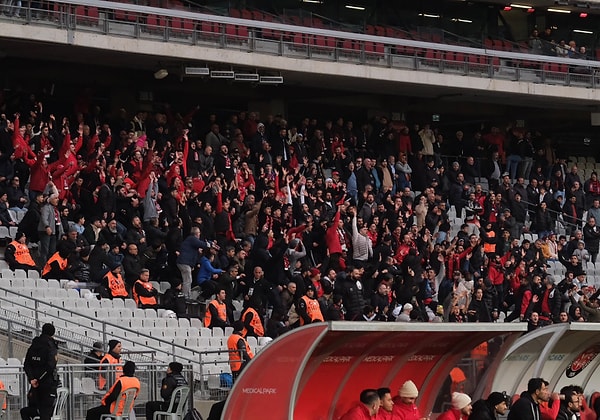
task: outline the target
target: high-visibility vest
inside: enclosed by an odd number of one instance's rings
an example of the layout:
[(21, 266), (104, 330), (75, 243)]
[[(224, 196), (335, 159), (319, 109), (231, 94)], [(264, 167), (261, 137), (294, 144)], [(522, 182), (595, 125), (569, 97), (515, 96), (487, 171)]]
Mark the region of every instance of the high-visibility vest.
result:
[(48, 274), (51, 270), (51, 263), (55, 261), (57, 261), (61, 270), (65, 270), (67, 268), (68, 262), (66, 258), (62, 258), (58, 252), (56, 252), (47, 262), (42, 272), (42, 277), (43, 277)]
[[(260, 319), (258, 312), (252, 307), (248, 307), (242, 315), (242, 320), (245, 324), (246, 317), (249, 313), (254, 314), (250, 323), (255, 333), (259, 337), (264, 337), (264, 328)], [(248, 331), (245, 327), (242, 331), (242, 336), (246, 338)]]
[(108, 287), (111, 293), (111, 297), (120, 297), (127, 298), (128, 294), (126, 289), (125, 284), (120, 274), (116, 275), (109, 271), (106, 275), (108, 282)]
[[(136, 398), (139, 393), (141, 386), (139, 380), (135, 377), (121, 376), (110, 389), (105, 395), (102, 400), (102, 405), (106, 405), (106, 399), (112, 392), (116, 385), (120, 382), (121, 386), (121, 394), (126, 390), (132, 388), (136, 389)], [(124, 409), (125, 398), (121, 398), (120, 403), (118, 410), (115, 414), (119, 416), (130, 413), (123, 413)], [(112, 414), (116, 404), (116, 400), (111, 403), (110, 411)]]
[[(312, 299), (305, 295), (301, 299), (306, 303), (306, 307), (307, 313), (311, 320), (312, 321), (318, 320), (320, 321), (324, 321), (324, 319), (320, 309), (320, 305), (316, 299)], [(302, 317), (300, 317), (300, 325), (304, 325), (304, 321)]]
[(150, 292), (155, 288), (150, 282), (143, 282), (138, 279), (135, 283), (133, 289), (133, 298), (137, 305), (157, 305), (157, 300), (155, 296), (145, 297), (147, 296), (141, 296), (137, 294), (136, 289), (136, 284), (140, 284), (146, 289)]
[(35, 266), (35, 262), (32, 258), (28, 248), (26, 244), (23, 244), (15, 240), (14, 240), (8, 245), (12, 245), (15, 249), (15, 259), (17, 263), (26, 265)]
[[(116, 358), (109, 353), (106, 353), (102, 359), (101, 358), (100, 364), (102, 364), (106, 362), (110, 365), (116, 365), (114, 371), (115, 369), (115, 379), (121, 378), (122, 374), (122, 365), (120, 364), (120, 360)], [(106, 377), (101, 373), (100, 373), (98, 377), (98, 387), (101, 391), (105, 388), (107, 381)], [(104, 369), (100, 365), (99, 370), (101, 371)]]
[[(491, 253), (495, 253), (496, 248), (496, 244), (490, 243), (485, 242), (483, 247), (484, 251), (484, 253), (488, 254)], [(491, 238), (495, 238), (496, 234), (495, 235), (495, 231), (491, 230), (493, 231), (486, 232), (488, 237)]]
[[(5, 387), (2, 381), (0, 379), (0, 390), (5, 390)], [(2, 408), (4, 410), (6, 410), (7, 406), (7, 400), (5, 400)]]
[(212, 301), (207, 305), (205, 313), (204, 324), (205, 327), (210, 327), (212, 322), (212, 316), (210, 310), (210, 305), (213, 305), (217, 310), (220, 319), (226, 322), (227, 318), (226, 303), (219, 303), (216, 299)]
[(228, 338), (227, 345), (229, 352), (229, 358), (230, 368), (232, 372), (236, 372), (240, 370), (242, 366), (242, 358), (239, 350), (237, 346), (240, 339), (244, 341), (247, 353), (251, 360), (254, 356), (246, 340), (240, 335), (234, 333)]

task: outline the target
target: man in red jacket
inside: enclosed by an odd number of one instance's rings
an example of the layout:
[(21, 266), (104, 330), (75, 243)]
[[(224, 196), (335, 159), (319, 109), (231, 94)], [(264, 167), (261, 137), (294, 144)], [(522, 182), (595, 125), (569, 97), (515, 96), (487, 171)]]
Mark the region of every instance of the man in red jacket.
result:
[(380, 407), (380, 398), (376, 389), (364, 389), (360, 395), (360, 403), (351, 409), (342, 416), (340, 420), (372, 420), (377, 414)]
[(449, 410), (441, 414), (438, 418), (438, 420), (467, 420), (472, 411), (471, 398), (467, 394), (456, 392), (452, 393), (452, 401), (451, 399), (452, 408)]
[(409, 380), (402, 385), (403, 386), (399, 389), (398, 396), (394, 397), (393, 419), (404, 420), (419, 420), (424, 419), (415, 403), (419, 392), (413, 381)]

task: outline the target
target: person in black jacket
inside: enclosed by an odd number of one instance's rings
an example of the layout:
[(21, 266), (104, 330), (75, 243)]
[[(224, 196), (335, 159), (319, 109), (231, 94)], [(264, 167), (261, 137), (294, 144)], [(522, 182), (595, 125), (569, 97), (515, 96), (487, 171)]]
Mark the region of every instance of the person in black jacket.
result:
[(508, 416), (507, 420), (537, 420), (542, 419), (539, 406), (540, 402), (548, 402), (550, 398), (550, 393), (547, 387), (548, 382), (541, 378), (531, 378), (528, 382), (527, 391), (523, 392), (520, 397), (512, 406)]
[(171, 280), (171, 287), (166, 290), (162, 298), (162, 305), (164, 309), (171, 310), (175, 313), (178, 318), (187, 317), (187, 311), (186, 300), (185, 295), (182, 290), (182, 280), (176, 277)]
[(24, 370), (31, 387), (27, 395), (28, 399), (28, 406), (21, 409), (20, 413), (23, 420), (29, 420), (37, 416), (41, 420), (50, 420), (51, 418), (56, 397), (56, 391), (60, 382), (56, 369), (58, 352), (58, 346), (53, 337), (55, 333), (55, 328), (51, 323), (43, 324), (41, 336), (35, 337), (27, 352), (24, 363)]
[(558, 414), (555, 420), (571, 420), (574, 418), (579, 418), (579, 413), (581, 409), (580, 402), (580, 398), (578, 394), (572, 386), (568, 386), (561, 389), (561, 394), (565, 396), (564, 400), (560, 400), (560, 409)]
[(345, 320), (360, 320), (366, 303), (363, 288), (361, 271), (356, 268), (351, 268), (349, 275), (342, 279), (340, 278), (335, 285), (335, 293), (341, 295), (347, 312), (346, 311)]
[(495, 420), (504, 415), (508, 410), (508, 404), (507, 397), (505, 394), (498, 392), (492, 392), (486, 400), (481, 399), (474, 403), (472, 412), (468, 420)]
[[(154, 413), (157, 411), (166, 411), (169, 407), (174, 390), (179, 387), (188, 385), (188, 382), (182, 374), (183, 366), (180, 362), (170, 362), (166, 372), (167, 373), (166, 377), (162, 380), (160, 392), (163, 401), (148, 401), (146, 404), (146, 419), (150, 420), (154, 418)], [(176, 407), (178, 401), (174, 401)]]

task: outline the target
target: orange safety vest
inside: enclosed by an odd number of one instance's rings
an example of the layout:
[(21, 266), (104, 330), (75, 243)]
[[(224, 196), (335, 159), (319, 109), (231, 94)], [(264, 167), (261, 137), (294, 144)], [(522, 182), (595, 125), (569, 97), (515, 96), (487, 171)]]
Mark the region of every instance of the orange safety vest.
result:
[[(494, 253), (495, 253), (496, 249), (496, 244), (489, 243), (485, 242), (483, 247), (484, 251), (485, 254)], [(488, 237), (491, 238), (495, 238), (496, 235), (494, 230), (487, 232)]]
[[(104, 357), (101, 359), (100, 364), (104, 363), (106, 361), (111, 365), (115, 365), (115, 379), (119, 379), (122, 375), (122, 365), (120, 364), (120, 360), (116, 358), (109, 353), (106, 353)], [(104, 375), (100, 372), (98, 379), (98, 387), (101, 391), (105, 388), (107, 381)], [(100, 365), (99, 369), (101, 372), (104, 368)]]
[(230, 368), (232, 372), (236, 372), (240, 370), (242, 366), (242, 360), (240, 352), (237, 346), (240, 339), (244, 341), (247, 353), (251, 360), (254, 356), (246, 340), (240, 335), (233, 333), (228, 339), (227, 344), (229, 352), (229, 358)]
[(56, 252), (47, 262), (42, 272), (42, 277), (43, 277), (48, 274), (51, 270), (51, 266), (50, 266), (52, 262), (57, 261), (61, 270), (65, 270), (67, 268), (68, 262), (66, 258), (62, 258), (58, 252)]
[(210, 305), (212, 305), (216, 308), (219, 315), (219, 318), (226, 322), (227, 318), (226, 303), (219, 303), (216, 299), (212, 301), (207, 305), (205, 313), (204, 324), (205, 327), (210, 327), (212, 322), (212, 316), (210, 310)]
[(35, 266), (35, 262), (32, 258), (28, 248), (26, 244), (23, 244), (15, 240), (14, 240), (8, 245), (12, 245), (15, 249), (15, 259), (17, 263), (26, 265)]
[(105, 276), (108, 280), (108, 287), (110, 290), (112, 297), (120, 297), (127, 298), (128, 294), (126, 289), (125, 284), (120, 274), (115, 276), (110, 270)]
[[(245, 324), (246, 315), (250, 313), (254, 315), (250, 323), (255, 333), (259, 337), (264, 337), (264, 328), (260, 319), (258, 312), (252, 307), (248, 307), (242, 315), (242, 320)], [(248, 331), (245, 327), (242, 331), (242, 336), (246, 338)]]
[[(320, 309), (320, 305), (316, 299), (312, 299), (305, 295), (301, 299), (306, 303), (307, 313), (311, 320), (312, 321), (319, 320), (324, 322), (324, 319)], [(300, 325), (304, 325), (303, 317), (300, 317)]]
[(136, 291), (135, 284), (140, 284), (146, 289), (150, 292), (155, 288), (150, 282), (143, 282), (138, 279), (135, 283), (133, 289), (133, 298), (137, 305), (157, 305), (157, 300), (155, 296), (147, 297), (138, 295)]
[[(132, 388), (136, 388), (136, 399), (138, 395), (141, 387), (139, 380), (135, 377), (121, 376), (104, 396), (101, 403), (102, 405), (106, 405), (106, 398), (111, 394), (117, 383), (121, 382), (121, 394), (126, 390)], [(125, 400), (126, 399), (122, 398), (119, 405), (118, 410), (115, 414), (119, 416), (130, 413), (123, 413)], [(111, 403), (110, 412), (112, 413), (115, 408), (116, 400)]]
[[(5, 387), (2, 381), (0, 379), (0, 390), (5, 390)], [(6, 401), (5, 399), (4, 404), (2, 408), (4, 410), (6, 410), (7, 406), (7, 399)]]

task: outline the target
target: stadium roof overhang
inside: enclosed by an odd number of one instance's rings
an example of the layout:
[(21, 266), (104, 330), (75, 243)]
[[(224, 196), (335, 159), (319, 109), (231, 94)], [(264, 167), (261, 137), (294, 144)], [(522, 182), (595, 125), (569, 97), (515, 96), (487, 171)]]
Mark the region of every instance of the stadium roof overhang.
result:
[(502, 343), (496, 357), (488, 370), (488, 374), (495, 373), (506, 351), (525, 332), (526, 324), (455, 324), (417, 323), (413, 324), (350, 322), (316, 323), (293, 331), (279, 338), (267, 346), (251, 361), (230, 392), (223, 418), (268, 418), (327, 419), (337, 418), (355, 404), (362, 388), (389, 386), (394, 392), (407, 380), (413, 380), (420, 390), (419, 403), (422, 413), (431, 412), (440, 387), (451, 371), (464, 356), (484, 341), (496, 338)]
[(512, 394), (518, 394), (526, 388), (529, 378), (536, 377), (542, 377), (550, 383), (550, 388), (559, 391), (563, 386), (576, 384), (582, 387), (587, 395), (600, 389), (600, 379), (596, 373), (600, 365), (600, 331), (600, 324), (583, 322), (568, 324), (556, 324), (535, 330), (519, 339), (507, 349), (505, 357), (500, 363), (492, 381), (487, 382), (492, 386), (484, 391), (500, 389)]

